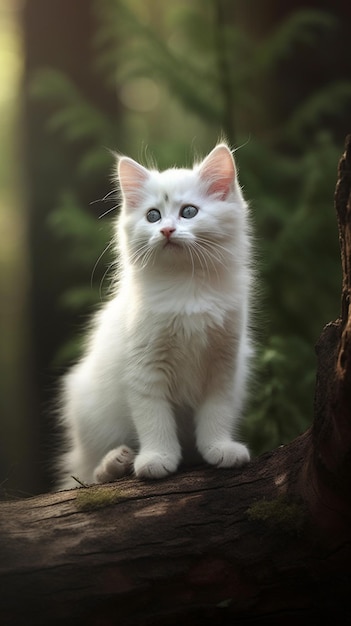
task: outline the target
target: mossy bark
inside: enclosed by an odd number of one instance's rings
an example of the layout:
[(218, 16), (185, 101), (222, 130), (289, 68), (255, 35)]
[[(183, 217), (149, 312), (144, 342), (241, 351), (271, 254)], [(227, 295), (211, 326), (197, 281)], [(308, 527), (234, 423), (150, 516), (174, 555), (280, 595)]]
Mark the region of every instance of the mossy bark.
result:
[(17, 502), (5, 502), (0, 505), (0, 622), (10, 626), (29, 623), (57, 625), (64, 624), (143, 626), (230, 624), (296, 624), (302, 621), (333, 618), (333, 623), (347, 624), (351, 617), (351, 467), (351, 314), (350, 305), (351, 271), (351, 139), (340, 162), (336, 199), (343, 267), (342, 310), (341, 318), (324, 329), (317, 347), (318, 365), (313, 426), (294, 441), (254, 460), (242, 470), (219, 470), (203, 467), (180, 473), (160, 482), (148, 483), (126, 478), (114, 484), (45, 495)]

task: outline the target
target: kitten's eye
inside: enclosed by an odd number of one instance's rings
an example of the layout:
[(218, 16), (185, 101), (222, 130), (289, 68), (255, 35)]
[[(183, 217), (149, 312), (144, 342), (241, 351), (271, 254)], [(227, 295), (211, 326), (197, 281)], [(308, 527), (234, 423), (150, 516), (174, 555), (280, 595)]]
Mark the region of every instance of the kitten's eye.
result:
[(156, 209), (150, 209), (147, 213), (146, 217), (147, 219), (150, 223), (154, 223), (160, 220), (161, 218), (161, 212)]
[(189, 205), (187, 205), (182, 208), (180, 212), (181, 217), (185, 218), (186, 219), (190, 219), (196, 216), (198, 212), (198, 210), (195, 206)]

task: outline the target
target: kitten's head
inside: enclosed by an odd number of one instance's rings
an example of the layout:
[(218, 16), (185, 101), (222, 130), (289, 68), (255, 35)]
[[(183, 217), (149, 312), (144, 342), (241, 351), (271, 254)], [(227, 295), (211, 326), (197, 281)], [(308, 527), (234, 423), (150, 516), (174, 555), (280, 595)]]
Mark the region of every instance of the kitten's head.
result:
[(139, 268), (176, 266), (189, 267), (190, 271), (218, 271), (219, 266), (225, 267), (234, 258), (242, 257), (247, 241), (247, 208), (237, 181), (236, 170), (232, 154), (225, 143), (216, 146), (206, 158), (192, 169), (178, 169), (174, 168), (161, 172), (147, 169), (128, 157), (120, 158), (118, 166), (118, 177), (123, 199), (118, 234), (123, 260)]

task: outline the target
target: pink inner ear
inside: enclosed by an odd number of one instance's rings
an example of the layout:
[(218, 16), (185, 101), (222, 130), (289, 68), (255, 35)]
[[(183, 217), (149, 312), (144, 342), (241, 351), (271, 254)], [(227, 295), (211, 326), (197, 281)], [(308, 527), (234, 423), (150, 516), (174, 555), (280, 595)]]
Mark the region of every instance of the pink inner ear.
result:
[(228, 147), (224, 144), (220, 144), (212, 150), (210, 154), (205, 159), (200, 166), (200, 179), (206, 184), (208, 193), (219, 195), (221, 199), (225, 199), (231, 190), (232, 190), (236, 175), (235, 164), (231, 153)]
[(118, 174), (121, 190), (128, 207), (133, 208), (137, 207), (142, 197), (145, 183), (149, 176), (148, 170), (132, 159), (123, 156), (119, 161), (118, 168)]

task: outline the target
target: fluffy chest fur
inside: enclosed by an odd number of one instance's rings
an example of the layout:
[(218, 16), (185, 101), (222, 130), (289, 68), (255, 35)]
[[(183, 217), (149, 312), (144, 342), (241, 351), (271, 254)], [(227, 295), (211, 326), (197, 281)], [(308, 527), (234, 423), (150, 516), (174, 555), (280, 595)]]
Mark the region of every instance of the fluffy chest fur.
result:
[(243, 321), (242, 306), (224, 291), (220, 292), (201, 282), (197, 284), (194, 276), (191, 281), (181, 280), (163, 284), (154, 282), (153, 287), (147, 286), (147, 294), (140, 288), (140, 299), (125, 298), (134, 304), (126, 331), (128, 338), (127, 352), (128, 356), (127, 378), (132, 393), (141, 386), (147, 391), (153, 388), (166, 395), (172, 404), (195, 407), (200, 401), (218, 369), (226, 367), (230, 373), (233, 368), (233, 345), (240, 334)]
[(172, 318), (168, 318), (163, 315), (155, 316), (152, 328), (148, 324), (145, 332), (133, 334), (129, 355), (129, 378), (132, 394), (134, 385), (140, 386), (141, 382), (147, 393), (151, 389), (155, 389), (161, 394), (165, 394), (169, 401), (176, 405), (186, 405), (194, 407), (199, 403), (212, 374), (213, 355), (217, 353), (217, 342), (223, 331), (213, 325), (213, 320), (206, 314), (178, 314)]

